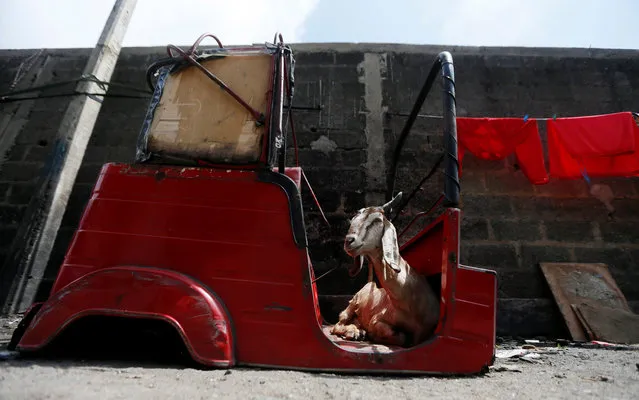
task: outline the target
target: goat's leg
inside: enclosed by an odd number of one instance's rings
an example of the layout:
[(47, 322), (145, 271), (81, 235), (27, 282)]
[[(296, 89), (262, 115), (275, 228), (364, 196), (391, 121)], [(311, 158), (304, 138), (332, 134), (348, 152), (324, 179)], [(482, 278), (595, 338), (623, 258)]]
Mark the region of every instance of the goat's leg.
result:
[(357, 300), (357, 295), (355, 295), (349, 302), (348, 306), (339, 314), (338, 321), (331, 329), (330, 333), (336, 335), (343, 335), (348, 331), (347, 327), (351, 325), (356, 316)]
[(362, 301), (368, 299), (368, 292), (370, 292), (372, 283), (368, 283), (357, 293), (353, 297), (349, 302), (348, 306), (339, 314), (338, 321), (331, 329), (330, 333), (344, 338), (348, 340), (365, 340), (367, 335), (366, 330), (362, 328), (361, 322), (357, 319), (357, 311), (362, 305)]
[(339, 320), (330, 330), (331, 334), (342, 337), (348, 340), (365, 340), (366, 336), (366, 331), (362, 328), (360, 323), (355, 314), (355, 307), (350, 306), (340, 313)]
[(338, 324), (346, 325), (350, 323), (356, 317), (357, 301), (358, 297), (356, 294), (349, 302), (348, 306), (339, 314), (338, 319)]
[(387, 345), (404, 346), (406, 342), (406, 336), (404, 333), (396, 331), (391, 325), (379, 319), (374, 319), (371, 323), (368, 331), (368, 335), (371, 341), (375, 343)]
[(358, 341), (362, 341), (366, 340), (367, 336), (367, 332), (363, 329), (356, 319), (356, 323), (348, 325), (345, 333), (343, 337), (348, 340)]
[(335, 324), (331, 330), (332, 334), (336, 335), (348, 340), (361, 341), (366, 339), (366, 331), (361, 328), (360, 322), (356, 319), (350, 324), (343, 324), (339, 323)]
[(345, 324), (347, 324), (351, 322), (356, 316), (356, 305), (352, 299), (350, 304), (339, 314), (338, 319), (338, 323)]
[(360, 289), (353, 297), (349, 302), (348, 306), (339, 314), (338, 319), (338, 323), (345, 325), (350, 323), (356, 317), (358, 308), (360, 308), (370, 296), (371, 291), (375, 289), (374, 283), (369, 282)]

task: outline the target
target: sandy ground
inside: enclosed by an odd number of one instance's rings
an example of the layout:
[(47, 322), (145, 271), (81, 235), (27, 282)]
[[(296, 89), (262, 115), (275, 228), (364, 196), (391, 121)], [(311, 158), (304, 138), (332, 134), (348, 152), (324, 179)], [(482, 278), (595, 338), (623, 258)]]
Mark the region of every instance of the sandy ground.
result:
[[(639, 399), (639, 351), (564, 346), (538, 347), (532, 350), (534, 358), (527, 361), (520, 358), (498, 359), (491, 371), (483, 375), (463, 378), (346, 376), (334, 374), (252, 369), (202, 370), (173, 365), (164, 365), (129, 362), (72, 361), (23, 359), (0, 361), (0, 399), (209, 399), (213, 398), (244, 399), (448, 399)], [(0, 319), (0, 346), (4, 347), (17, 321), (13, 319)], [(515, 343), (508, 342), (498, 346), (499, 350), (515, 348)]]

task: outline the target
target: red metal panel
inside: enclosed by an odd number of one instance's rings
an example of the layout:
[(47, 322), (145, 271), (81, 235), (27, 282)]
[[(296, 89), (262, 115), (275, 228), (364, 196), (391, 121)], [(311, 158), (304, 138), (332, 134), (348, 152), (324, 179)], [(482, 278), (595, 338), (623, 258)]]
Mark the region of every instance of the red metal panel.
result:
[(18, 346), (19, 350), (33, 350), (42, 347), (73, 321), (85, 315), (106, 315), (161, 319), (171, 323), (182, 337), (191, 355), (196, 361), (208, 365), (224, 367), (234, 366), (233, 341), (231, 320), (220, 301), (190, 278), (174, 272), (152, 268), (130, 267), (116, 267), (100, 270), (86, 275), (54, 294), (43, 304), (24, 334)]
[(446, 215), (442, 215), (432, 223), (403, 245), (400, 250), (402, 256), (409, 264), (413, 268), (420, 273), (427, 276), (442, 272), (441, 268), (444, 261), (444, 255), (442, 252), (442, 247), (444, 243), (444, 225), (448, 222)]
[(447, 326), (443, 323), (452, 317), (454, 304), (452, 300), (455, 295), (455, 283), (456, 275), (459, 264), (459, 217), (460, 211), (456, 209), (447, 209), (438, 218), (402, 246), (400, 250), (406, 261), (420, 273), (427, 276), (441, 272), (440, 321), (435, 331), (436, 334), (446, 333)]
[(463, 265), (460, 265), (457, 276), (456, 289), (456, 298), (475, 303), (488, 305), (495, 302), (495, 297), (493, 294), (492, 288), (496, 286), (496, 275), (494, 271), (481, 268), (477, 268)]
[[(98, 289), (76, 289), (85, 281), (121, 265), (145, 266), (193, 279), (191, 290), (214, 292), (222, 299), (232, 321), (236, 364), (338, 371), (367, 371), (451, 373), (475, 373), (490, 363), (494, 347), (494, 316), (490, 325), (490, 311), (494, 311), (495, 281), (459, 268), (459, 210), (449, 210), (402, 249), (403, 256), (422, 273), (442, 273), (442, 318), (436, 336), (428, 342), (411, 349), (403, 349), (380, 353), (365, 345), (332, 341), (322, 330), (314, 276), (307, 250), (294, 244), (292, 224), (291, 199), (280, 185), (258, 181), (255, 171), (117, 165), (111, 164), (104, 168), (61, 269), (50, 298), (36, 316), (43, 321), (49, 319), (46, 330), (42, 322), (34, 323), (19, 343), (22, 348), (47, 341), (70, 315), (64, 300), (72, 294), (76, 297), (71, 306), (76, 315), (97, 312), (92, 302), (111, 301), (110, 310), (117, 309), (116, 294), (130, 293), (138, 298), (139, 314), (169, 316), (179, 322), (193, 313), (192, 304), (184, 303), (181, 309), (176, 308), (179, 299), (161, 295), (165, 287), (157, 282), (131, 279), (122, 285), (116, 280), (103, 280)], [(183, 335), (194, 349), (203, 342), (207, 328), (199, 324), (195, 329), (183, 329)], [(299, 189), (299, 169), (291, 169), (287, 171)]]
[[(256, 173), (243, 171), (217, 171), (193, 168), (139, 167), (112, 165), (106, 167), (73, 241), (52, 292), (56, 292), (75, 279), (92, 270), (119, 265), (147, 265), (179, 272), (196, 278), (223, 298), (235, 321), (235, 335), (239, 341), (265, 343), (271, 340), (282, 340), (284, 335), (273, 327), (282, 326), (295, 332), (298, 318), (299, 299), (307, 293), (308, 314), (318, 323), (316, 303), (311, 296), (311, 288), (301, 284), (311, 273), (307, 252), (296, 247), (292, 239), (288, 199), (280, 186), (256, 181)], [(300, 169), (288, 169), (288, 173), (299, 186)], [(238, 357), (246, 353), (243, 347), (238, 349)]]
[(451, 325), (451, 333), (457, 337), (463, 336), (475, 338), (477, 340), (484, 340), (488, 339), (485, 351), (487, 356), (493, 356), (495, 342), (496, 298), (497, 283), (494, 271), (464, 266), (460, 266), (457, 273), (455, 296), (455, 316)]
[[(243, 171), (217, 171), (193, 168), (139, 167), (112, 164), (105, 167), (73, 240), (52, 293), (78, 277), (78, 272), (63, 273), (67, 266), (77, 271), (79, 265), (101, 268), (117, 265), (150, 265), (162, 268), (175, 269), (197, 276), (202, 268), (210, 269), (215, 276), (248, 280), (268, 280), (264, 273), (264, 262), (269, 259), (278, 260), (278, 270), (271, 269), (271, 277), (276, 281), (290, 282), (300, 274), (289, 266), (291, 262), (298, 263), (300, 255), (291, 239), (292, 235), (288, 204), (285, 194), (278, 186), (256, 181), (255, 173)], [(299, 184), (299, 168), (287, 169)]]

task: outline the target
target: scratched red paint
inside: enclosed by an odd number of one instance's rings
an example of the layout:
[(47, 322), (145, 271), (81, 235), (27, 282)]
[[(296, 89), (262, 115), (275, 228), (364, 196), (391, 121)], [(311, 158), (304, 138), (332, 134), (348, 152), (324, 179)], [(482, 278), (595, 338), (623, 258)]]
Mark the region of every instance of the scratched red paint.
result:
[[(342, 341), (329, 337), (323, 329), (313, 272), (307, 250), (296, 246), (293, 237), (289, 200), (281, 186), (259, 181), (255, 171), (107, 164), (103, 169), (58, 275), (50, 296), (20, 340), (18, 348), (23, 351), (36, 349), (44, 345), (72, 320), (89, 314), (122, 315), (137, 318), (160, 318), (172, 324), (182, 336), (192, 357), (202, 364), (226, 367), (245, 365), (335, 371), (369, 371), (445, 373), (475, 373), (490, 364), (494, 353), (495, 329), (496, 275), (490, 271), (459, 266), (459, 238), (460, 210), (449, 209), (428, 227), (402, 247), (402, 254), (414, 268), (426, 275), (441, 274), (441, 319), (434, 337), (425, 343), (410, 349), (392, 348), (382, 351), (369, 344)], [(300, 191), (300, 168), (288, 168), (286, 172)]]

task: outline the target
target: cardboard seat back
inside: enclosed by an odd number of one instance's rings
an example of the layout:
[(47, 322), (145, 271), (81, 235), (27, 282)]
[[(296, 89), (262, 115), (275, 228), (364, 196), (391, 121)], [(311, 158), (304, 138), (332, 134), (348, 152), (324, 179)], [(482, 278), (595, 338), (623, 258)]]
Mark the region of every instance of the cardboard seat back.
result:
[[(161, 70), (138, 144), (137, 161), (160, 160), (197, 160), (218, 164), (237, 164), (242, 165), (258, 163), (263, 156), (265, 139), (268, 133), (268, 121), (259, 126), (254, 115), (198, 68), (191, 64), (172, 71), (167, 68)], [(266, 48), (250, 48), (239, 50), (225, 50), (200, 61), (203, 66), (218, 78), (254, 109), (268, 117), (271, 107), (269, 94), (272, 86), (274, 54)]]

